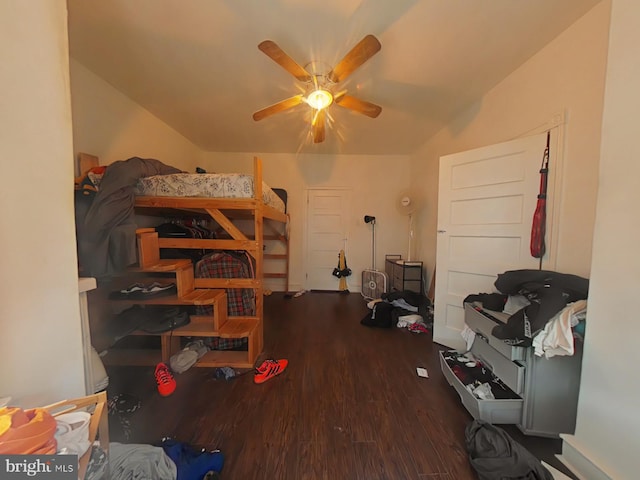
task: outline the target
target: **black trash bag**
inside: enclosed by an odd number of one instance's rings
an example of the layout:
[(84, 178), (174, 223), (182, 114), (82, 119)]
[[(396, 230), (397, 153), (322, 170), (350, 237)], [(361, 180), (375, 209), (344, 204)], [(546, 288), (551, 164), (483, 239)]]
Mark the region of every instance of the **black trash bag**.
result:
[(465, 428), (465, 441), (470, 463), (478, 475), (479, 480), (553, 480), (551, 473), (527, 450), (520, 444), (514, 440), (502, 429), (482, 420), (474, 420)]

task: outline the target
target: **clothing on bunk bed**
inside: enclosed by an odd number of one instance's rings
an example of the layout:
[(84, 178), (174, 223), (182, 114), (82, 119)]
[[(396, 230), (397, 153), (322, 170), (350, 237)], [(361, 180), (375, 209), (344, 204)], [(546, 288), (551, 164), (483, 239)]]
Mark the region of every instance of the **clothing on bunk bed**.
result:
[[(195, 266), (195, 278), (254, 278), (251, 273), (253, 269), (245, 252), (240, 253), (223, 251), (217, 251), (202, 258)], [(254, 290), (249, 288), (226, 288), (227, 298), (227, 312), (229, 316), (250, 316), (255, 315), (255, 297)], [(231, 338), (211, 338), (211, 349), (224, 350), (243, 347), (248, 343), (246, 338), (237, 339)], [(197, 315), (212, 315), (212, 307), (201, 306), (197, 308)], [(244, 261), (241, 256), (245, 257)]]
[[(198, 224), (190, 219), (180, 219), (169, 222), (162, 223), (154, 228), (158, 234), (159, 238), (186, 239), (216, 239), (215, 232), (205, 227)], [(213, 252), (211, 249), (162, 248), (160, 252), (160, 258), (167, 259), (185, 258), (191, 260), (194, 265), (206, 255)]]
[[(244, 261), (236, 255), (225, 251), (218, 251), (204, 257), (196, 264), (195, 271), (196, 278), (252, 278), (249, 267), (246, 260)], [(255, 314), (255, 297), (253, 289), (245, 288), (231, 288), (226, 290), (227, 294), (228, 316), (250, 316)]]
[(156, 175), (163, 175), (181, 172), (177, 168), (166, 165), (158, 160), (133, 157), (123, 161), (117, 161), (108, 166), (100, 184), (100, 188), (86, 214), (78, 232), (79, 253), (81, 257), (81, 263), (87, 275), (99, 278), (106, 277), (118, 272), (137, 261), (137, 252), (135, 232), (137, 228), (134, 217), (135, 187), (139, 178)]

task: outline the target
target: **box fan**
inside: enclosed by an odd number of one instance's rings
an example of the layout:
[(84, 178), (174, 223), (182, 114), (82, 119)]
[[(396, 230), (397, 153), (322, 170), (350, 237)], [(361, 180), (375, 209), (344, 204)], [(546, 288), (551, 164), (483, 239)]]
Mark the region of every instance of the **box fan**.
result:
[(375, 217), (367, 215), (364, 216), (365, 223), (371, 223), (372, 227), (372, 268), (363, 270), (362, 273), (362, 295), (368, 299), (376, 299), (381, 298), (382, 294), (386, 292), (387, 288), (387, 277), (385, 273), (375, 269)]

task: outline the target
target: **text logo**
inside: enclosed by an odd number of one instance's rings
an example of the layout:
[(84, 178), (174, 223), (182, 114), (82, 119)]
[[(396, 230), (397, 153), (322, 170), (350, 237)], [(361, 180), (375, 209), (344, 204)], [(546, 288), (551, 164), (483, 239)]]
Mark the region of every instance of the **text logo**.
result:
[(0, 478), (9, 480), (28, 479), (73, 480), (77, 479), (78, 458), (77, 455), (0, 455)]

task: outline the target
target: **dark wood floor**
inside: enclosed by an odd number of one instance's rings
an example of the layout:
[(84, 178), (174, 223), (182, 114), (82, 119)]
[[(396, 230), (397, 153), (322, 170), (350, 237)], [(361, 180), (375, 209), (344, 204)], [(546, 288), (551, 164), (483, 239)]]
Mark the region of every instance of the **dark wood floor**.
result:
[[(165, 435), (207, 449), (219, 449), (226, 455), (222, 478), (241, 480), (395, 479), (462, 480), (477, 478), (468, 463), (464, 442), (464, 428), (472, 419), (440, 372), (437, 353), (439, 346), (432, 343), (430, 334), (415, 334), (402, 329), (375, 329), (362, 326), (359, 321), (369, 310), (360, 294), (313, 293), (286, 300), (279, 292), (265, 298), (265, 349), (261, 358), (287, 358), (290, 364), (285, 372), (261, 385), (254, 384), (252, 372), (229, 381), (216, 379), (211, 369), (193, 368), (177, 376), (178, 388), (172, 396), (163, 399), (157, 394), (152, 368), (109, 368), (110, 383), (109, 394), (126, 393), (138, 396), (143, 406), (131, 416), (132, 433), (127, 442), (158, 444)], [(561, 440), (523, 436), (516, 428), (505, 427), (509, 434), (541, 459), (560, 467), (553, 455), (561, 450)], [(426, 367), (430, 379), (418, 378), (415, 367)], [(114, 424), (111, 439), (120, 441), (118, 429)]]

